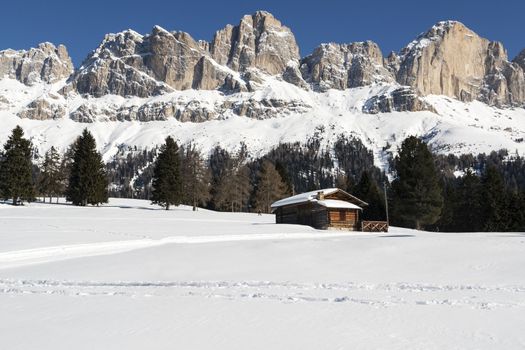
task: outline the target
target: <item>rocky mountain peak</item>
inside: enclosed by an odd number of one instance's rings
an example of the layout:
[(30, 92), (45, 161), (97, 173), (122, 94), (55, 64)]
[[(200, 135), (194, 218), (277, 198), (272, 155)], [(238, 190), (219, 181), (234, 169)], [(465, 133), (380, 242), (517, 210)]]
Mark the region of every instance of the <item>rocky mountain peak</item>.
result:
[(290, 69), (290, 62), (299, 64), (299, 51), (294, 37), (289, 28), (284, 26), (268, 12), (260, 11), (250, 15), (244, 16), (236, 27), (229, 25), (217, 32), (212, 42), (196, 41), (188, 33), (176, 31), (170, 32), (159, 26), (153, 27), (151, 33), (143, 36), (131, 30), (127, 30), (120, 33), (107, 35), (99, 46), (86, 60), (70, 81), (70, 87), (65, 92), (73, 90), (96, 96), (101, 96), (106, 94), (129, 95), (146, 97), (174, 90), (199, 89), (223, 89), (229, 91), (239, 91), (253, 88), (256, 81), (260, 80), (258, 71), (272, 75), (283, 75), (286, 71), (288, 79), (296, 79), (296, 71)]
[(421, 95), (433, 94), (450, 96), (463, 101), (469, 101), (477, 99), (496, 105), (510, 105), (523, 103), (525, 94), (522, 85), (520, 75), (523, 75), (519, 66), (508, 61), (507, 54), (501, 43), (490, 41), (481, 37), (461, 23), (456, 21), (444, 21), (438, 23), (428, 31), (420, 35), (400, 52), (400, 65), (397, 74), (397, 80), (400, 84), (411, 86)]
[(319, 90), (325, 91), (331, 88), (338, 89), (343, 89), (373, 84), (373, 83), (392, 82), (395, 80), (393, 74), (386, 68), (381, 50), (377, 44), (371, 41), (366, 41), (347, 44), (337, 44), (335, 43), (323, 44), (316, 48), (313, 53), (302, 60), (301, 71), (306, 80)]
[[(310, 107), (302, 99), (305, 90), (313, 94), (331, 89), (343, 90), (358, 87), (369, 86), (374, 95), (366, 95), (366, 102), (359, 109), (366, 113), (433, 110), (425, 95), (444, 95), (464, 101), (479, 100), (494, 106), (523, 106), (525, 99), (525, 49), (510, 63), (505, 49), (501, 43), (484, 39), (458, 21), (441, 21), (419, 36), (398, 53), (393, 52), (384, 57), (379, 46), (373, 40), (342, 44), (334, 43), (321, 44), (309, 55), (300, 60), (298, 47), (292, 31), (267, 11), (259, 11), (254, 14), (243, 16), (237, 25), (228, 25), (216, 32), (211, 42), (196, 40), (188, 33), (180, 31), (170, 31), (155, 25), (149, 34), (142, 35), (130, 29), (114, 34), (107, 34), (96, 49), (85, 59), (80, 68), (73, 72), (73, 66), (64, 46), (45, 43), (26, 51), (0, 50), (0, 78), (6, 76), (30, 85), (37, 82), (50, 83), (69, 77), (65, 86), (46, 89), (57, 93), (33, 98), (17, 114), (22, 117), (32, 119), (61, 118), (67, 113), (75, 121), (92, 121), (105, 114), (108, 120), (162, 120), (174, 116), (182, 121), (202, 121), (216, 118), (226, 111), (255, 118), (264, 118), (281, 114), (287, 111), (301, 111)], [(155, 103), (136, 107), (108, 108), (103, 100), (90, 105), (88, 97), (82, 105), (74, 104), (74, 110), (65, 107), (77, 93), (98, 97), (109, 95), (151, 97), (175, 91), (175, 90), (219, 90), (218, 95), (229, 96), (238, 92), (252, 92), (259, 97), (244, 99), (251, 94), (231, 96), (233, 100), (211, 107), (192, 100), (190, 108), (180, 101), (169, 101), (173, 96), (162, 97)], [(294, 97), (288, 100), (282, 98), (272, 90), (290, 92)], [(0, 108), (7, 108), (11, 102), (3, 97)]]
[(525, 71), (525, 49), (523, 49), (513, 60), (513, 62), (517, 64)]
[(73, 65), (65, 46), (61, 45), (56, 46), (48, 42), (39, 44), (36, 48), (25, 50), (6, 50), (0, 51), (0, 77), (7, 77), (18, 80), (27, 85), (32, 85), (40, 81), (47, 83), (53, 83), (70, 76), (73, 71)]
[(131, 56), (140, 53), (143, 42), (143, 36), (135, 31), (129, 29), (121, 32), (106, 34), (104, 38), (97, 48), (89, 54), (87, 58), (83, 61), (79, 70), (80, 71), (96, 69), (98, 65), (103, 65), (105, 60), (117, 60), (115, 59)]
[(250, 68), (257, 68), (271, 75), (282, 74), (290, 61), (298, 62), (300, 58), (299, 50), (292, 31), (269, 13), (264, 11), (259, 11), (251, 15), (245, 15), (237, 26), (228, 25), (224, 28), (216, 32), (210, 46), (210, 52), (213, 59), (221, 65), (226, 65), (233, 70), (242, 72)]

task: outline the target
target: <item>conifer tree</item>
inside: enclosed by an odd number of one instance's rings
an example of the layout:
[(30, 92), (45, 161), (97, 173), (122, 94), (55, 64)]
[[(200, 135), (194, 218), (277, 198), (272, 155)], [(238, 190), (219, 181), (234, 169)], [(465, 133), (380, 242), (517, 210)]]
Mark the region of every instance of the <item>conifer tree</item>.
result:
[(61, 166), (61, 161), (60, 156), (55, 148), (52, 146), (45, 154), (39, 178), (38, 185), (40, 193), (44, 196), (44, 203), (47, 195), (51, 202), (53, 196), (57, 197), (57, 202), (59, 196), (63, 191), (63, 172)]
[(364, 170), (359, 181), (354, 188), (352, 194), (364, 201), (368, 203), (368, 206), (364, 207), (362, 217), (363, 220), (386, 220), (386, 214), (384, 202), (384, 198), (378, 185), (371, 177), (369, 172)]
[(505, 231), (507, 227), (507, 222), (505, 217), (506, 197), (505, 189), (502, 177), (495, 167), (489, 166), (486, 170), (482, 178), (482, 194), (481, 198), (483, 205), (483, 231)]
[(443, 208), (439, 220), (433, 225), (433, 229), (440, 231), (450, 232), (458, 230), (458, 216), (457, 207), (459, 204), (459, 190), (458, 181), (454, 178), (442, 178), (441, 185), (443, 189)]
[(194, 211), (196, 210), (198, 205), (204, 205), (210, 200), (210, 188), (211, 176), (209, 171), (206, 167), (205, 162), (200, 153), (196, 150), (194, 145), (191, 144), (183, 148), (182, 174), (182, 178), (184, 203), (192, 206)]
[(292, 180), (286, 168), (281, 161), (276, 161), (275, 164), (275, 168), (281, 177), (285, 185), (285, 193), (290, 196), (294, 194), (294, 188)]
[(426, 225), (430, 225), (436, 222), (440, 216), (443, 204), (443, 199), (439, 182), (432, 155), (425, 143), (416, 137), (411, 136), (404, 140), (398, 155), (395, 160), (396, 178), (392, 183), (393, 199), (393, 211), (394, 217), (397, 222), (417, 229), (421, 229)]
[(152, 186), (153, 188), (151, 198), (153, 204), (157, 204), (163, 207), (167, 210), (173, 205), (177, 206), (181, 204), (182, 200), (182, 185), (179, 147), (172, 137), (168, 136), (165, 141), (165, 143), (161, 148), (158, 156), (155, 162), (153, 173)]
[(509, 195), (507, 211), (508, 215), (508, 221), (507, 230), (515, 232), (525, 232), (525, 193), (520, 191), (516, 191), (518, 192), (510, 193)]
[(96, 205), (107, 202), (108, 198), (108, 191), (107, 193), (108, 182), (104, 164), (101, 155), (96, 149), (96, 141), (90, 132), (85, 128), (82, 135), (78, 138), (73, 146), (73, 159), (71, 164), (68, 185), (66, 191), (66, 199), (75, 205), (82, 206), (86, 206), (87, 204)]
[(32, 154), (32, 147), (31, 142), (23, 137), (24, 133), (22, 127), (18, 126), (13, 130), (11, 135), (4, 146), (4, 150), (0, 158), (0, 192), (4, 200), (12, 199), (12, 205), (17, 205), (24, 201), (30, 201), (34, 199), (34, 189), (32, 175), (32, 164), (31, 160)]
[(259, 173), (259, 178), (255, 195), (257, 209), (265, 213), (270, 213), (272, 203), (287, 196), (287, 188), (279, 173), (271, 162), (267, 160), (264, 160)]
[(477, 176), (469, 169), (461, 179), (460, 179), (456, 197), (457, 201), (455, 208), (454, 215), (455, 231), (464, 232), (476, 232), (482, 229), (481, 225), (483, 220), (482, 209), (482, 189), (479, 177)]

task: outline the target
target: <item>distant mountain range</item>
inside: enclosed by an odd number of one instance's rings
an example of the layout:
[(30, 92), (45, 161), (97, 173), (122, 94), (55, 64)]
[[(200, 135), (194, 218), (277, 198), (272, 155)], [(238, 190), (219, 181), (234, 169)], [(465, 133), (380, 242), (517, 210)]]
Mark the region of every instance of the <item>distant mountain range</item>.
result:
[(237, 26), (228, 25), (217, 32), (211, 42), (194, 40), (187, 32), (172, 32), (155, 25), (150, 34), (142, 35), (132, 30), (107, 35), (97, 48), (75, 70), (65, 47), (46, 43), (25, 51), (0, 50), (0, 141), (4, 142), (14, 124), (22, 125), (40, 152), (54, 145), (64, 150), (85, 126), (92, 130), (107, 160), (124, 146), (153, 147), (169, 134), (184, 143), (193, 141), (205, 151), (218, 144), (234, 151), (243, 141), (252, 155), (260, 155), (281, 142), (303, 142), (314, 136), (330, 147), (331, 140), (339, 134), (353, 135), (374, 151), (381, 167), (384, 152), (394, 152), (402, 139), (411, 133), (423, 137), (438, 151), (458, 153), (487, 151), (504, 148), (525, 154), (525, 50), (510, 61), (502, 44), (482, 38), (458, 21), (439, 22), (399, 51), (385, 57), (376, 43), (369, 41), (344, 44), (323, 44), (302, 59), (293, 33), (270, 13), (260, 11), (243, 17)]

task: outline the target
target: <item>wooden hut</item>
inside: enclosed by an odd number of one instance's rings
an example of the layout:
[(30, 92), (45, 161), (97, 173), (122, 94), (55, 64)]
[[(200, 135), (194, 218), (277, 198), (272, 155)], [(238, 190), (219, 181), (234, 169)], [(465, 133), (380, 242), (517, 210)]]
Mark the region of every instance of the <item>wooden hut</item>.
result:
[(276, 216), (276, 223), (308, 225), (318, 229), (340, 229), (356, 231), (361, 230), (360, 216), (362, 209), (367, 203), (352, 195), (342, 190), (335, 188), (330, 188), (304, 193), (279, 200), (271, 205), (272, 211)]

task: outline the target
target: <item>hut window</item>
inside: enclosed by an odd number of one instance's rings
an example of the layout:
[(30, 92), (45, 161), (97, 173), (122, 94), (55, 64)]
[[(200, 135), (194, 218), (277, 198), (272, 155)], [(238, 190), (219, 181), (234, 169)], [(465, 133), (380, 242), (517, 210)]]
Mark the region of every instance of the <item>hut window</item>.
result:
[(339, 220), (342, 221), (346, 221), (346, 211), (344, 210), (340, 210), (339, 213)]

